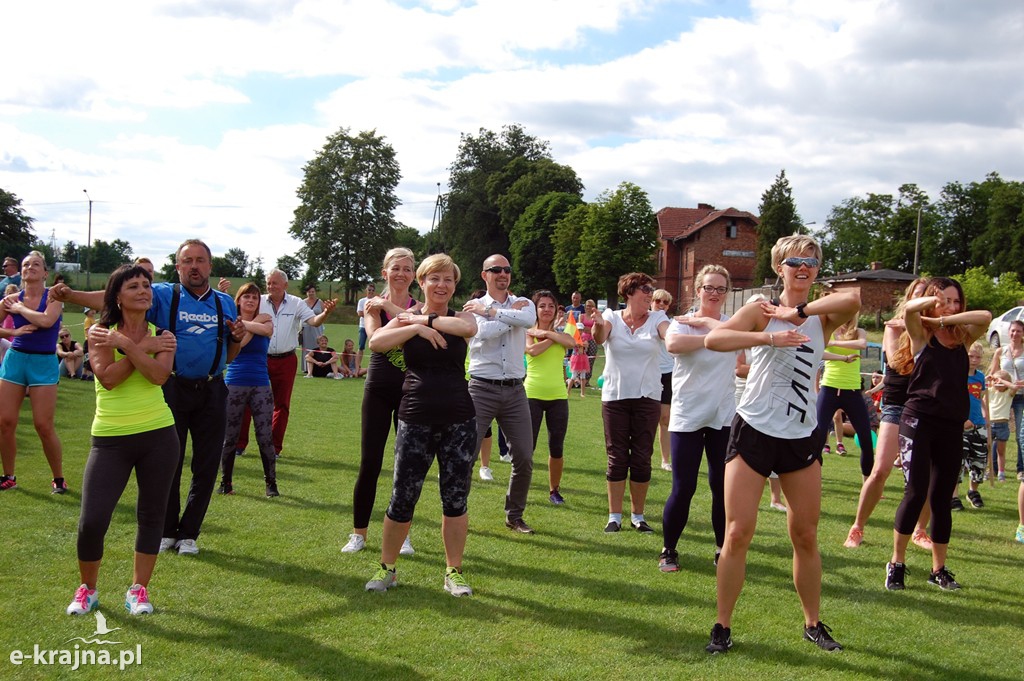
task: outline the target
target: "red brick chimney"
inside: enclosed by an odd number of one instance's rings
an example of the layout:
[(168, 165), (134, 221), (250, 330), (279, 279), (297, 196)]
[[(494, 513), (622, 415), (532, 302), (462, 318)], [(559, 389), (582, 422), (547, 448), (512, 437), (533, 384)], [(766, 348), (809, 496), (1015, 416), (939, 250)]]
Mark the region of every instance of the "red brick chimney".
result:
[(883, 263), (879, 261), (873, 261), (870, 265), (870, 270), (875, 271), (883, 269)]

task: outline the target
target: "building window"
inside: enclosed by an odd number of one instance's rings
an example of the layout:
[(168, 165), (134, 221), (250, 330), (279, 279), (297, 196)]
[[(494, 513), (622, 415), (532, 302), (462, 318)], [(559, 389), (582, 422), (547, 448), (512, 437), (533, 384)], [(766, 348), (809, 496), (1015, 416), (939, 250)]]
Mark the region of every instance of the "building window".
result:
[(738, 236), (738, 227), (735, 221), (730, 221), (726, 226), (726, 238), (732, 239), (736, 239)]

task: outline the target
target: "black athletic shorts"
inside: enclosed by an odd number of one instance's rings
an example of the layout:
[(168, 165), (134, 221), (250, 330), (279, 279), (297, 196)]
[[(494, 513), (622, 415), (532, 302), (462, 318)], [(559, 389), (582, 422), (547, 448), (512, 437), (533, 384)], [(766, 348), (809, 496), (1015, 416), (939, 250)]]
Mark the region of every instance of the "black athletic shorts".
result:
[(737, 412), (731, 424), (731, 432), (726, 454), (726, 463), (739, 455), (757, 473), (767, 478), (773, 471), (780, 475), (801, 470), (817, 462), (822, 463), (822, 450), (828, 433), (817, 427), (808, 437), (796, 439), (782, 439), (765, 434), (748, 424)]

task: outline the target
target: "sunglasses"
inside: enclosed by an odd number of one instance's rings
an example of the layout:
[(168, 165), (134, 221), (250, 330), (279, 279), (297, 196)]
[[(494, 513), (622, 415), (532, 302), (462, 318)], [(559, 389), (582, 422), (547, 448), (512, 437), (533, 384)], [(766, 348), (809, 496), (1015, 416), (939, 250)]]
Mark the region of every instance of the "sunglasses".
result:
[(701, 287), (705, 293), (716, 293), (720, 295), (725, 294), (728, 290), (728, 288), (724, 286), (717, 287), (709, 285), (705, 285)]
[(483, 271), (494, 274), (503, 273), (510, 274), (512, 270), (510, 266), (494, 266), (487, 268)]
[(655, 290), (651, 285), (645, 284), (636, 288), (645, 294), (652, 294)]
[(70, 335), (66, 334), (61, 334), (63, 335), (59, 335), (60, 340), (61, 339), (65, 339), (70, 338)]
[(812, 257), (790, 257), (783, 260), (783, 264), (790, 267), (797, 268), (803, 265), (809, 268), (815, 268), (819, 266), (820, 262), (818, 258)]

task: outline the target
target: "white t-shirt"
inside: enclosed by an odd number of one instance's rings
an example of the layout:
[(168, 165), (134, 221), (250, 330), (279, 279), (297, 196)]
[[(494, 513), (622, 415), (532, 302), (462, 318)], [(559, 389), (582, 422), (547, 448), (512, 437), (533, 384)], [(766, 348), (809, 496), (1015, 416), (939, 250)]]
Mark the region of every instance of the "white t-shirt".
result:
[(366, 296), (357, 301), (356, 309), (358, 317), (358, 328), (362, 329), (365, 328), (365, 319), (364, 315), (358, 314), (365, 311), (365, 307), (368, 300)]
[(814, 390), (814, 380), (824, 349), (824, 339), (820, 316), (811, 316), (799, 326), (772, 317), (764, 331), (771, 333), (779, 333), (794, 328), (811, 340), (802, 346), (784, 348), (765, 345), (754, 347), (746, 387), (737, 410), (745, 421), (762, 433), (781, 439), (796, 439), (808, 437), (816, 426), (816, 394)]
[[(736, 410), (734, 377), (736, 362), (736, 354), (732, 352), (716, 352), (703, 347), (692, 352), (678, 354), (674, 356), (669, 432), (691, 432), (704, 428), (720, 429), (730, 425)], [(665, 337), (675, 334), (703, 336), (710, 332), (707, 328), (691, 326), (673, 320)], [(720, 320), (724, 322), (728, 319), (728, 315), (721, 315)]]
[(650, 312), (644, 324), (632, 333), (622, 318), (622, 311), (606, 309), (602, 317), (611, 324), (610, 334), (604, 343), (606, 360), (603, 376), (602, 401), (611, 401), (644, 397), (660, 401), (662, 391), (660, 363), (660, 354), (664, 343), (658, 332), (658, 326), (669, 319), (661, 310)]

